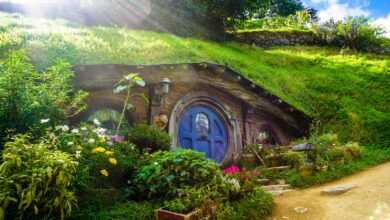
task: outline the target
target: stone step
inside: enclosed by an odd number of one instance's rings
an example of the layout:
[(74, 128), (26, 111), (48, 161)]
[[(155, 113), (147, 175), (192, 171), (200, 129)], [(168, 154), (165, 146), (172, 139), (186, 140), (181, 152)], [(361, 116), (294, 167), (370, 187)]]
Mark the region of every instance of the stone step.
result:
[(270, 179), (262, 178), (264, 179), (257, 179), (256, 182), (257, 183), (261, 185), (265, 185), (269, 183), (270, 181)]
[(269, 193), (274, 196), (279, 196), (283, 195), (283, 194), (294, 190), (288, 189), (286, 190), (276, 190), (266, 191)]
[(272, 167), (266, 168), (266, 170), (273, 171), (284, 171), (290, 169), (290, 166), (280, 166), (276, 167)]
[(288, 184), (280, 184), (276, 185), (266, 185), (261, 187), (266, 191), (284, 190), (290, 189), (292, 187)]

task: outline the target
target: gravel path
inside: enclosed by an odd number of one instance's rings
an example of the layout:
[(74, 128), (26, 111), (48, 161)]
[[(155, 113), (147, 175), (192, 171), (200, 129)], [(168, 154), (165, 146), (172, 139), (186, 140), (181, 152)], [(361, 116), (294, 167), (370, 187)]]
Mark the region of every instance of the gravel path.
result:
[[(390, 220), (390, 162), (344, 178), (334, 182), (315, 187), (310, 188), (303, 190), (296, 190), (275, 198), (276, 206), (273, 215), (269, 220)], [(331, 196), (329, 195), (321, 195), (321, 190), (345, 184), (350, 184), (358, 186), (344, 194)]]

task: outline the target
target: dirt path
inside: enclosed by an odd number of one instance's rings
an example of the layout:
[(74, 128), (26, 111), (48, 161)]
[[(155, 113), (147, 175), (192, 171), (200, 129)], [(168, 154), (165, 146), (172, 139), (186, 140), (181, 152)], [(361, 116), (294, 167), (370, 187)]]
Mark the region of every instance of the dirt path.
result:
[[(275, 198), (276, 205), (273, 216), (268, 220), (390, 220), (390, 162), (362, 172), (339, 180), (331, 183), (303, 190), (292, 191), (281, 196)], [(334, 196), (321, 195), (321, 190), (330, 187), (336, 186), (343, 184), (355, 184), (357, 187), (343, 194)], [(299, 213), (300, 209), (304, 212)]]

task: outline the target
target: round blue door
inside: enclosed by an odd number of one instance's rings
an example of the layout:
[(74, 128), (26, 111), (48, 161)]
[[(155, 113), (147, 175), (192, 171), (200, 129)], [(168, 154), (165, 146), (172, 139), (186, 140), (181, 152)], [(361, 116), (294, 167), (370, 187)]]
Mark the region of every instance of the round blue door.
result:
[(228, 139), (227, 131), (224, 123), (222, 119), (216, 112), (209, 108), (204, 106), (193, 106), (187, 110), (183, 113), (179, 122), (179, 143), (181, 147), (189, 149), (193, 149), (205, 153), (206, 157), (214, 160), (219, 163), (224, 159), (226, 151), (227, 151)]

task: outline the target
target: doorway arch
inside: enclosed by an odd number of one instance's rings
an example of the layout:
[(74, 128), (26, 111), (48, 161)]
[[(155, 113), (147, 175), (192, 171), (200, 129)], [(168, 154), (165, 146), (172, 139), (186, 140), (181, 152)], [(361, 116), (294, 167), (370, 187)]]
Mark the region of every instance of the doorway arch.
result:
[[(211, 112), (212, 117), (217, 117), (220, 121), (219, 125), (213, 125), (216, 126), (225, 126), (226, 132), (226, 148), (225, 152), (223, 156), (216, 159), (212, 158), (217, 162), (222, 164), (228, 161), (235, 160), (242, 147), (241, 134), (239, 124), (237, 119), (233, 111), (216, 97), (211, 97), (208, 93), (204, 92), (194, 92), (186, 95), (179, 100), (176, 104), (172, 110), (169, 122), (169, 132), (172, 137), (172, 147), (176, 148), (180, 147), (180, 137), (179, 139), (180, 131), (180, 123), (183, 117), (185, 117), (186, 112), (191, 112), (191, 109), (194, 108), (199, 107), (207, 109)], [(201, 113), (198, 108), (192, 113)]]

